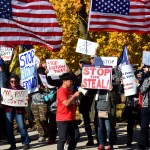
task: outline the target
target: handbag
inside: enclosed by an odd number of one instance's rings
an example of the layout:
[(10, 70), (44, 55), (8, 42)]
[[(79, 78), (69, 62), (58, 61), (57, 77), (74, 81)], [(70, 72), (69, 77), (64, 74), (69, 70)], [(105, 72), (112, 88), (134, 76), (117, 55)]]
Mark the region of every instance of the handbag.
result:
[(101, 118), (108, 118), (108, 111), (98, 111), (98, 117)]

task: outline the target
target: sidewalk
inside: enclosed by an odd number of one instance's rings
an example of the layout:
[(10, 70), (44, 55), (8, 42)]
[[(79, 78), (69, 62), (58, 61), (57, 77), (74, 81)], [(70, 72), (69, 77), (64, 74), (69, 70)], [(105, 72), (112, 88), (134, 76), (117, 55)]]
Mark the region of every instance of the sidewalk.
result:
[[(139, 127), (136, 129), (134, 129), (134, 137), (132, 147), (127, 147), (126, 144), (126, 124), (118, 124), (117, 135), (118, 133), (118, 141), (117, 145), (114, 146), (114, 149), (119, 150), (138, 150), (138, 143), (139, 131), (140, 131)], [(29, 132), (29, 133), (31, 140), (30, 147), (31, 145), (31, 150), (57, 150), (57, 144), (52, 145), (48, 145), (47, 142), (40, 143), (39, 144), (37, 140), (38, 138), (37, 131), (31, 131), (33, 132)], [(84, 133), (84, 128), (80, 128), (80, 130), (81, 136), (77, 146), (76, 150), (97, 150), (97, 145), (90, 147), (86, 147), (87, 138), (85, 132)], [(20, 136), (18, 133), (16, 136), (17, 146), (17, 150), (21, 150), (22, 148), (22, 144), (20, 142)], [(6, 143), (0, 143), (0, 150), (5, 150), (9, 148), (10, 146)], [(94, 134), (94, 128), (93, 130), (93, 136)], [(96, 139), (94, 142), (96, 143)]]

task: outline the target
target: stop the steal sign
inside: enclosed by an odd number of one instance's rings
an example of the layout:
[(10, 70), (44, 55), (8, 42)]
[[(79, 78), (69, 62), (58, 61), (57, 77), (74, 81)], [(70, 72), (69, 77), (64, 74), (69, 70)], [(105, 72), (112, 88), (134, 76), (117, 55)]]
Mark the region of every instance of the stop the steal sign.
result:
[(112, 76), (112, 68), (106, 67), (83, 67), (82, 74), (82, 83), (84, 87), (84, 88), (95, 89), (109, 89), (110, 87), (111, 82), (112, 84), (111, 74)]

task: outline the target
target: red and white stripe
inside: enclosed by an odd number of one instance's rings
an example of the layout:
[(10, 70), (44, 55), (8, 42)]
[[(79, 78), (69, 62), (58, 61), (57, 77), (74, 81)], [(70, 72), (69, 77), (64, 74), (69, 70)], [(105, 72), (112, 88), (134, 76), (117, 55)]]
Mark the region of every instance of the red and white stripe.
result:
[(37, 45), (46, 46), (49, 50), (53, 51), (57, 51), (60, 50), (61, 43), (62, 37), (62, 30), (59, 26), (57, 21), (55, 12), (52, 7), (48, 0), (27, 0), (29, 1), (23, 0), (12, 0), (12, 12), (13, 20), (11, 20), (0, 18), (0, 45), (18, 45), (22, 44), (27, 45)]
[(129, 15), (123, 15), (108, 13), (103, 13), (90, 11), (89, 22), (89, 23), (88, 27), (89, 31), (112, 31), (123, 32), (127, 32), (146, 33), (150, 33), (150, 0), (130, 0), (130, 10)]

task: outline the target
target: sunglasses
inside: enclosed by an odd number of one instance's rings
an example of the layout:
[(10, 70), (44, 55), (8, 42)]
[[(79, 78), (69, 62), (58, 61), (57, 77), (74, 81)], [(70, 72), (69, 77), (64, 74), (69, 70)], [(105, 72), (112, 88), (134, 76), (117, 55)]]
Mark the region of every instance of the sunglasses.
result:
[(10, 80), (10, 83), (17, 83), (17, 81), (15, 80)]

